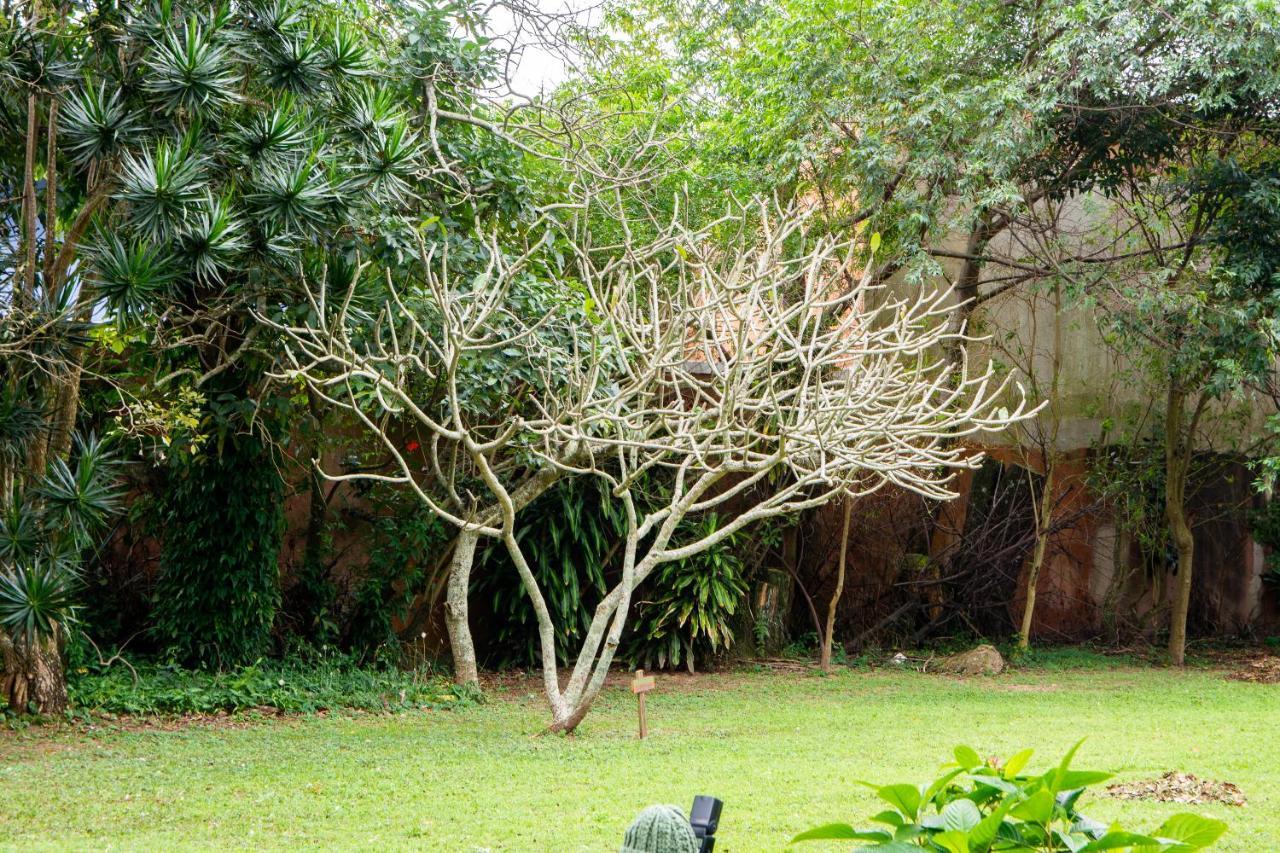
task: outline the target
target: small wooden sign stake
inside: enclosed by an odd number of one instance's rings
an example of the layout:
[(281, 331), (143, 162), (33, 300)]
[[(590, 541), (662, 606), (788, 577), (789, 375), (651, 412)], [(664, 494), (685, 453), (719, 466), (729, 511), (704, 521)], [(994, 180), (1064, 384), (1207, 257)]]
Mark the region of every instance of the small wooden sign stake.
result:
[(643, 740), (647, 735), (646, 698), (645, 694), (655, 688), (655, 678), (651, 676), (645, 676), (643, 669), (637, 669), (631, 686), (632, 692), (637, 695), (638, 703), (639, 727), (639, 737)]

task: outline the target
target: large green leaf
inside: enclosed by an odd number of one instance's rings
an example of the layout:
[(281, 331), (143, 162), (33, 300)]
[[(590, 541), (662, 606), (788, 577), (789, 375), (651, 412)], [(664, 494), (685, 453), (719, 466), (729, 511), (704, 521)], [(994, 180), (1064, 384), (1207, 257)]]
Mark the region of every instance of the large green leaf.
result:
[(1050, 772), (1045, 776), (1046, 782), (1055, 794), (1069, 787), (1060, 782), (1067, 776), (1069, 766), (1079, 748), (1084, 742), (1083, 737), (1071, 747), (1064, 756), (1056, 770)]
[(967, 832), (959, 830), (951, 830), (934, 835), (930, 840), (932, 844), (949, 853), (971, 853)]
[(1140, 845), (1148, 845), (1157, 843), (1155, 839), (1148, 836), (1135, 833), (1116, 830), (1108, 832), (1104, 835), (1080, 848), (1076, 853), (1095, 853), (1095, 851), (1105, 851), (1123, 849)]
[(983, 762), (979, 755), (973, 748), (963, 745), (959, 745), (955, 747), (954, 754), (957, 762), (961, 767), (967, 771), (982, 766)]
[(1034, 753), (1033, 749), (1024, 749), (1010, 757), (1003, 767), (1003, 775), (1005, 779), (1010, 780), (1016, 777), (1024, 768)]
[(1167, 839), (1179, 842), (1190, 850), (1202, 849), (1216, 842), (1228, 829), (1226, 822), (1189, 813), (1178, 813), (1167, 819), (1154, 834), (1161, 839)]
[[(791, 840), (792, 844), (800, 841), (821, 840), (855, 840), (860, 838), (859, 831), (850, 825), (843, 823), (829, 823), (795, 835)], [(881, 831), (880, 837), (874, 840), (889, 840), (893, 837), (887, 832)]]
[(969, 831), (971, 849), (975, 851), (983, 851), (990, 847), (997, 837), (1006, 817), (1012, 808), (1016, 805), (1016, 801), (1012, 799), (1006, 799)]
[(1113, 778), (1114, 774), (1103, 771), (1091, 771), (1070, 770), (1057, 773), (1055, 777), (1055, 786), (1058, 791), (1067, 791), (1101, 783)]
[(877, 793), (879, 797), (912, 819), (917, 818), (922, 799), (920, 790), (914, 785), (903, 783), (879, 787)]
[(922, 798), (922, 805), (927, 805), (939, 799), (942, 793), (950, 783), (964, 772), (962, 768), (956, 768), (935, 780), (926, 790)]
[(1047, 789), (1042, 789), (1037, 791), (1025, 800), (1014, 807), (1011, 812), (1012, 816), (1037, 824), (1046, 824), (1052, 819), (1055, 802), (1055, 798), (1052, 792)]
[(968, 799), (958, 799), (948, 804), (943, 809), (941, 813), (946, 830), (954, 830), (969, 831), (978, 825), (982, 819), (982, 814), (976, 805)]

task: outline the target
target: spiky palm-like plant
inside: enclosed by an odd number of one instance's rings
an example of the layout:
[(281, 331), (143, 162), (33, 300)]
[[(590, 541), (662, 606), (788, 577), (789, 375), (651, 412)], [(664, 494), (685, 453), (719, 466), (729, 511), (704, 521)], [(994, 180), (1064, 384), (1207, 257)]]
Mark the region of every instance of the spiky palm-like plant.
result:
[(18, 712), (58, 713), (66, 707), (66, 690), (61, 661), (61, 646), (76, 617), (76, 592), (83, 556), (96, 545), (120, 507), (120, 494), (116, 479), (118, 462), (96, 435), (85, 438), (76, 437), (71, 462), (55, 458), (41, 477), (25, 484), (13, 484), (0, 499), (0, 638), (0, 696)]
[[(0, 137), (0, 184), (23, 189), (21, 211), (0, 221), (0, 279), (12, 275), (12, 288), (0, 282), (0, 354), (15, 353), (11, 373), (22, 375), (16, 393), (41, 423), (31, 443), (14, 443), (4, 431), (4, 400), (0, 400), (0, 478), (10, 484), (20, 471), (53, 471), (72, 454), (81, 376), (95, 352), (91, 326), (117, 324), (136, 331), (129, 391), (146, 375), (202, 383), (217, 374), (217, 405), (202, 413), (204, 429), (224, 435), (263, 424), (256, 410), (274, 351), (250, 311), (289, 315), (299, 312), (304, 272), (333, 268), (388, 244), (384, 234), (413, 234), (427, 200), (438, 215), (448, 206), (451, 176), (435, 164), (420, 110), (425, 85), (454, 104), (479, 76), (438, 61), (427, 67), (402, 60), (408, 50), (458, 58), (457, 62), (484, 65), (488, 53), (451, 50), (458, 37), (438, 27), (424, 29), (417, 17), (439, 15), (395, 2), (350, 4), (328, 0), (248, 0), (219, 4), (182, 0), (128, 4), (71, 0), (51, 16), (38, 4), (24, 5), (0, 24), (0, 96), (5, 114), (22, 117), (22, 132)], [(31, 566), (8, 589), (40, 589), (45, 571)], [(437, 136), (455, 157), (467, 142), (450, 146), (447, 128)], [(41, 507), (57, 504), (42, 494)]]

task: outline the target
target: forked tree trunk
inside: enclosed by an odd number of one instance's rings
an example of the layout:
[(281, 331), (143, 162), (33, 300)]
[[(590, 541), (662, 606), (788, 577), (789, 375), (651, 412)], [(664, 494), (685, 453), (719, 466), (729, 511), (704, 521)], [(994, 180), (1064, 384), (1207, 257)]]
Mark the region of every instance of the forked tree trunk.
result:
[(824, 635), (821, 649), (820, 666), (824, 673), (830, 673), (834, 632), (834, 625), (838, 607), (842, 595), (846, 574), (848, 542), (851, 520), (853, 501), (846, 497), (844, 503), (844, 509), (836, 586), (829, 603)]
[(9, 707), (20, 714), (30, 711), (43, 715), (54, 715), (63, 713), (68, 705), (65, 676), (57, 638), (39, 641), (29, 648), (14, 642), (5, 634), (0, 631), (0, 661), (3, 665), (0, 675), (0, 688)]
[(454, 667), (455, 684), (479, 687), (478, 669), (473, 638), (469, 629), (468, 596), (472, 566), (480, 534), (472, 530), (461, 530), (456, 538), (449, 573), (445, 609), (446, 621)]

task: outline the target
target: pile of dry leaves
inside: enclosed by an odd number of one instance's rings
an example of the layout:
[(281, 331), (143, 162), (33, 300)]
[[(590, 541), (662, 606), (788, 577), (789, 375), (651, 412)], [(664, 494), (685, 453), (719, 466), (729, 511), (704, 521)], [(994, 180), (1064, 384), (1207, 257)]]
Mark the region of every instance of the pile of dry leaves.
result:
[(1229, 678), (1235, 680), (1267, 684), (1280, 683), (1280, 657), (1266, 656), (1251, 661), (1241, 669), (1231, 674)]
[(1238, 786), (1232, 783), (1202, 780), (1191, 774), (1172, 771), (1163, 774), (1159, 779), (1110, 784), (1106, 790), (1109, 796), (1117, 798), (1193, 804), (1218, 803), (1235, 806), (1243, 806), (1246, 802), (1245, 796)]

